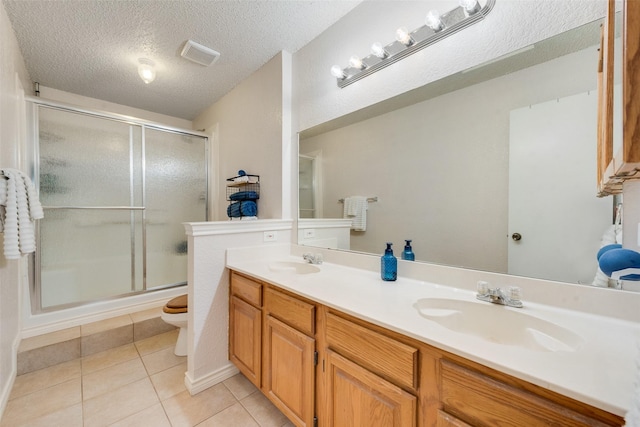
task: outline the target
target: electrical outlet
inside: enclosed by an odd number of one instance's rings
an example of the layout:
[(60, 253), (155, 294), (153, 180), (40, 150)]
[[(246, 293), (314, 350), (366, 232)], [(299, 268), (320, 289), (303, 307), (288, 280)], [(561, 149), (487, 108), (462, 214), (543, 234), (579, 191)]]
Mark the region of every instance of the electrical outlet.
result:
[(265, 231), (263, 237), (263, 241), (266, 242), (277, 241), (277, 233), (274, 231)]
[(315, 237), (315, 230), (313, 229), (305, 229), (304, 231), (304, 235), (303, 235), (305, 239), (311, 238)]

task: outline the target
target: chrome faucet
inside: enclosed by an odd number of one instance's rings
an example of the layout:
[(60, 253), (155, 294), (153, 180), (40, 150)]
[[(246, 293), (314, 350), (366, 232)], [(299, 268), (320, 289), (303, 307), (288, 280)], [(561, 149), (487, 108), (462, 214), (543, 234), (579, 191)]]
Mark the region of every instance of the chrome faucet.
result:
[(315, 255), (310, 253), (306, 253), (304, 254), (303, 255), (303, 259), (312, 264), (316, 264), (317, 265), (322, 264), (323, 260), (323, 257), (321, 253), (316, 253)]
[(500, 288), (490, 288), (488, 282), (482, 281), (477, 282), (477, 291), (476, 298), (480, 300), (512, 307), (521, 308), (523, 307), (521, 299), (521, 288), (513, 286), (504, 290)]

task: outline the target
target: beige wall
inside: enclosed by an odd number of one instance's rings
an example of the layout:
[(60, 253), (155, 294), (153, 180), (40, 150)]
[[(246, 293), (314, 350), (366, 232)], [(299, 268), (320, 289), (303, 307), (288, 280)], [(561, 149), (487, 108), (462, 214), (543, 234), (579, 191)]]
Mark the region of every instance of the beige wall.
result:
[[(0, 3), (0, 168), (22, 168), (22, 153), (21, 146), (25, 135), (23, 89), (31, 94), (31, 82), (4, 7)], [(21, 281), (26, 271), (25, 260), (7, 260), (0, 253), (0, 414), (6, 404), (16, 371), (16, 363), (15, 358), (20, 336)]]
[[(219, 101), (200, 114), (193, 122), (195, 129), (205, 129), (206, 133), (213, 135), (212, 142), (213, 172), (216, 176), (212, 183), (215, 203), (212, 211), (214, 220), (227, 220), (226, 211), (228, 203), (225, 198), (225, 180), (236, 175), (241, 168), (248, 173), (261, 175), (261, 190), (258, 206), (260, 219), (283, 218), (282, 202), (283, 198), (283, 147), (288, 146), (289, 134), (283, 131), (283, 114), (290, 115), (289, 109), (283, 106), (283, 93), (287, 93), (283, 80), (284, 67), (288, 67), (287, 52), (282, 52), (241, 83)], [(215, 199), (215, 189), (219, 195)]]

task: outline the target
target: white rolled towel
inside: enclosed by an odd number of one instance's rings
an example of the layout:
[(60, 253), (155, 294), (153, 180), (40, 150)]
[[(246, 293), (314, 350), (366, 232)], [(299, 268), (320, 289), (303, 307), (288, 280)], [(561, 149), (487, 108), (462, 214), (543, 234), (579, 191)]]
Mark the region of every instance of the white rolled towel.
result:
[(16, 188), (16, 181), (12, 173), (5, 171), (5, 176), (7, 176), (7, 196), (3, 228), (4, 236), (4, 241), (3, 243), (5, 258), (10, 259), (19, 259), (20, 257), (18, 233), (18, 212)]
[(33, 221), (44, 217), (43, 210), (34, 187), (30, 179), (20, 171), (15, 169), (2, 169), (4, 179), (0, 178), (0, 201), (4, 207), (0, 209), (1, 221), (0, 232), (4, 233), (4, 253), (6, 259), (19, 259), (21, 255), (34, 252), (36, 248), (35, 241), (35, 226)]

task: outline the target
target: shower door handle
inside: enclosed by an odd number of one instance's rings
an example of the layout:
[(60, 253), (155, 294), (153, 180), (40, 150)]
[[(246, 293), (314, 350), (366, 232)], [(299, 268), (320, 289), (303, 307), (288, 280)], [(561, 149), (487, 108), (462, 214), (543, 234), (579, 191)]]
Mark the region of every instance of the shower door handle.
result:
[(133, 206), (43, 206), (42, 209), (49, 209), (53, 210), (60, 209), (76, 209), (97, 210), (145, 210), (145, 207)]

